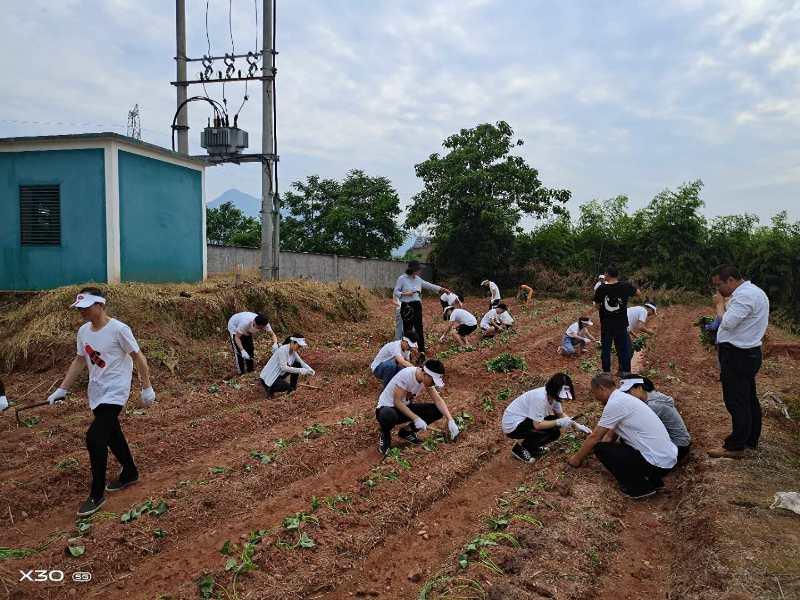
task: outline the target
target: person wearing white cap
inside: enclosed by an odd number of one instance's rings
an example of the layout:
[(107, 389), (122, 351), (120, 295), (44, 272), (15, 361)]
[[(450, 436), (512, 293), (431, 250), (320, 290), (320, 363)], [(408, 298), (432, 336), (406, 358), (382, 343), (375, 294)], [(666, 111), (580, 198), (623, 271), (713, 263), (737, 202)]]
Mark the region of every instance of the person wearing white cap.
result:
[(0, 412), (2, 412), (9, 407), (9, 403), (6, 394), (5, 388), (1, 379), (0, 381)]
[(491, 309), (501, 302), (501, 296), (499, 288), (496, 283), (487, 279), (482, 281), (481, 284), (482, 287), (487, 287), (490, 294), (489, 308)]
[[(128, 401), (134, 364), (141, 384), (140, 400), (147, 407), (155, 401), (155, 393), (151, 385), (148, 364), (129, 326), (107, 315), (105, 295), (97, 288), (87, 287), (80, 291), (71, 307), (77, 308), (85, 322), (77, 332), (77, 352), (59, 388), (48, 397), (49, 404), (61, 403), (85, 366), (89, 369), (88, 399), (94, 418), (86, 434), (86, 443), (90, 461), (92, 477), (90, 495), (76, 513), (83, 518), (94, 513), (105, 503), (105, 491), (118, 491), (138, 481), (139, 473), (118, 419), (120, 412)], [(106, 485), (106, 472), (109, 447), (122, 468), (119, 477)]]
[(392, 341), (384, 345), (379, 351), (372, 362), (370, 368), (374, 376), (382, 381), (384, 389), (397, 372), (405, 368), (415, 366), (410, 360), (413, 351), (414, 353), (418, 346), (415, 334), (412, 332), (405, 336), (400, 340)]
[(229, 335), (238, 373), (252, 372), (254, 369), (255, 357), (254, 340), (253, 336), (261, 332), (267, 332), (271, 335), (273, 352), (279, 347), (277, 338), (267, 318), (260, 313), (248, 312), (240, 312), (231, 316), (227, 324)]
[(570, 356), (574, 356), (578, 354), (582, 351), (587, 351), (586, 344), (596, 339), (589, 333), (588, 328), (594, 325), (589, 317), (581, 316), (578, 320), (570, 325), (565, 332), (561, 344), (557, 349), (558, 355)]
[[(397, 424), (410, 423), (398, 431), (400, 437), (413, 444), (421, 443), (416, 432), (427, 430), (428, 425), (444, 417), (446, 421), (451, 440), (455, 440), (460, 432), (446, 404), (436, 389), (444, 387), (443, 377), (445, 370), (442, 362), (430, 358), (420, 367), (407, 367), (397, 373), (380, 394), (376, 408), (376, 416), (380, 429), (378, 451), (384, 457), (391, 447), (391, 431)], [(414, 400), (426, 388), (433, 401), (432, 403), (421, 403)]]
[(606, 278), (605, 274), (601, 274), (597, 276), (597, 281), (594, 285), (593, 290), (596, 291), (599, 287), (605, 283)]
[(579, 430), (589, 433), (589, 429), (577, 423), (563, 413), (562, 401), (574, 399), (574, 387), (571, 379), (566, 373), (557, 373), (550, 378), (545, 386), (525, 392), (510, 403), (505, 410), (501, 422), (502, 431), (509, 438), (522, 441), (515, 444), (511, 451), (513, 457), (523, 462), (531, 463), (545, 452), (545, 446), (559, 438), (561, 430), (574, 427)]
[[(567, 461), (569, 465), (578, 468), (592, 451), (617, 480), (624, 495), (637, 500), (652, 495), (663, 486), (663, 478), (677, 463), (678, 450), (658, 416), (639, 399), (616, 388), (613, 377), (606, 372), (592, 378), (591, 387), (594, 398), (605, 405), (597, 425), (578, 451)], [(612, 441), (615, 436), (620, 437), (620, 444)]]
[(628, 321), (628, 332), (632, 335), (639, 333), (644, 333), (652, 335), (656, 332), (646, 327), (645, 324), (649, 316), (657, 314), (657, 308), (655, 304), (648, 302), (643, 305), (630, 307), (627, 309)]
[(295, 334), (286, 338), (281, 346), (273, 352), (269, 360), (260, 372), (260, 380), (265, 390), (267, 399), (271, 399), (275, 393), (284, 392), (291, 392), (296, 390), (298, 380), (300, 375), (314, 375), (315, 371), (299, 356), (299, 349), (307, 347), (307, 342), (301, 334)]
[(453, 336), (456, 340), (459, 346), (464, 347), (469, 346), (469, 335), (477, 329), (478, 323), (476, 318), (469, 311), (459, 308), (455, 308), (451, 306), (445, 309), (443, 315), (443, 319), (449, 321), (448, 326), (440, 338), (440, 342), (444, 342), (447, 336), (455, 325), (456, 329), (453, 332)]
[(490, 338), (503, 331), (509, 329), (513, 326), (514, 320), (509, 311), (507, 305), (501, 302), (496, 306), (485, 313), (480, 322), (480, 327), (485, 338)]

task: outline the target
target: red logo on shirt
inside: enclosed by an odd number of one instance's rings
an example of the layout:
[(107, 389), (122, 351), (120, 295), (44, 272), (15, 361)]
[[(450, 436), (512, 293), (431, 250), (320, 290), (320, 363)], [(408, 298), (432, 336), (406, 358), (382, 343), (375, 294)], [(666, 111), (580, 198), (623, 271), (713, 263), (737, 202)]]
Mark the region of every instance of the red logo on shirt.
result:
[(91, 363), (101, 368), (105, 368), (106, 364), (104, 360), (101, 357), (101, 353), (95, 350), (87, 343), (85, 346), (85, 351)]

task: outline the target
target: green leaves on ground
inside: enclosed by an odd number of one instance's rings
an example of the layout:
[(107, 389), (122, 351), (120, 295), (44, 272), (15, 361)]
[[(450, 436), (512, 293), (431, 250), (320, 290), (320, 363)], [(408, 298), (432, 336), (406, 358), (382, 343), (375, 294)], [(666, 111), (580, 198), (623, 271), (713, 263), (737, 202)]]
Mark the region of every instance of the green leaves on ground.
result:
[(275, 461), (272, 455), (256, 450), (250, 451), (250, 456), (262, 464), (270, 464)]
[(486, 364), (488, 372), (507, 373), (516, 370), (526, 370), (527, 366), (523, 358), (507, 352), (504, 352), (493, 359), (488, 360)]
[(402, 469), (407, 470), (411, 468), (411, 463), (406, 459), (402, 457), (401, 449), (394, 447), (389, 450), (386, 455), (388, 459), (389, 458), (395, 461)]
[(153, 500), (148, 500), (138, 507), (134, 506), (128, 511), (121, 515), (120, 520), (123, 523), (128, 523), (138, 519), (142, 515), (160, 516), (168, 511), (168, 505), (164, 500), (160, 500), (156, 505)]
[(355, 425), (357, 421), (357, 417), (346, 417), (335, 423), (338, 425), (347, 426), (351, 426)]
[(320, 423), (315, 423), (310, 426), (306, 427), (303, 431), (303, 437), (306, 439), (315, 439), (323, 435), (328, 432), (328, 428)]
[(57, 463), (56, 468), (61, 471), (66, 471), (71, 470), (77, 467), (79, 463), (78, 459), (70, 457)]
[(200, 594), (201, 599), (206, 600), (211, 598), (211, 595), (216, 584), (213, 575), (205, 575), (197, 580), (198, 590)]
[(518, 541), (513, 535), (502, 532), (492, 532), (478, 536), (465, 546), (458, 558), (459, 568), (466, 569), (471, 561), (473, 561), (485, 567), (496, 574), (502, 574), (502, 570), (497, 565), (491, 558), (488, 548), (499, 546), (501, 542), (505, 542), (515, 548), (521, 547)]
[(65, 549), (65, 553), (70, 556), (76, 558), (82, 556), (85, 552), (85, 546), (79, 545), (70, 545)]

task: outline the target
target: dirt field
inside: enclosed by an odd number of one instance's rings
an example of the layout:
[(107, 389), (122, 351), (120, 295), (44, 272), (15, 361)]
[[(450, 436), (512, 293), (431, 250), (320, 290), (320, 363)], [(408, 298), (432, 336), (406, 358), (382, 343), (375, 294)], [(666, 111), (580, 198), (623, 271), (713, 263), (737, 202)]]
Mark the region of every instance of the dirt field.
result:
[[(795, 420), (787, 420), (765, 400), (765, 426), (761, 451), (744, 461), (709, 461), (704, 451), (718, 445), (730, 422), (721, 400), (714, 354), (701, 346), (693, 322), (705, 310), (701, 307), (668, 306), (654, 322), (657, 333), (637, 360), (663, 391), (673, 394), (693, 436), (694, 455), (655, 498), (639, 502), (624, 499), (594, 458), (577, 471), (564, 463), (581, 438), (565, 436), (534, 466), (512, 461), (498, 422), (507, 402), (559, 369), (572, 374), (579, 396), (566, 409), (593, 427), (602, 408), (589, 398), (589, 379), (599, 368), (595, 351), (577, 360), (558, 357), (554, 350), (564, 329), (589, 306), (562, 300), (536, 301), (531, 309), (511, 305), (517, 332), (464, 353), (449, 352), (444, 344), (432, 344), (428, 354), (445, 351), (445, 396), (453, 412), (466, 415), (467, 428), (457, 443), (427, 443), (425, 447), (400, 446), (397, 455), (380, 461), (374, 412), (379, 385), (367, 370), (373, 355), (394, 331), (390, 301), (373, 297), (363, 322), (322, 322), (305, 333), (312, 346), (303, 356), (318, 374), (292, 396), (266, 400), (254, 374), (227, 382), (233, 364), (224, 338), (179, 349), (172, 370), (151, 359), (159, 404), (147, 410), (130, 401), (123, 426), (142, 474), (139, 484), (109, 497), (102, 511), (81, 526), (74, 512), (88, 492), (88, 463), (83, 436), (90, 419), (83, 389), (65, 405), (22, 413), (40, 421), (18, 427), (11, 409), (0, 417), (0, 547), (32, 550), (27, 556), (0, 560), (0, 594), (10, 598), (252, 598), (521, 599), (800, 598), (800, 515), (769, 508), (774, 492), (800, 489), (800, 403), (797, 389), (800, 361), (789, 352), (767, 357), (759, 377), (761, 395), (783, 398)], [(25, 401), (41, 400), (46, 389), (63, 374), (64, 364), (17, 371), (4, 377), (12, 400), (40, 385)], [(528, 370), (502, 374), (488, 373), (484, 363), (506, 349), (524, 357)], [(20, 582), (20, 570), (57, 569), (65, 573), (64, 583)], [(426, 301), (426, 321), (441, 331), (438, 300)], [(486, 302), (470, 298), (466, 306), (480, 317)], [(73, 572), (91, 572), (91, 583), (72, 583)], [(127, 512), (149, 500), (153, 510), (134, 515)], [(793, 342), (789, 335), (770, 329), (773, 340)], [(69, 545), (85, 549), (77, 558), (65, 554)], [(108, 474), (115, 475), (117, 466), (112, 457)]]

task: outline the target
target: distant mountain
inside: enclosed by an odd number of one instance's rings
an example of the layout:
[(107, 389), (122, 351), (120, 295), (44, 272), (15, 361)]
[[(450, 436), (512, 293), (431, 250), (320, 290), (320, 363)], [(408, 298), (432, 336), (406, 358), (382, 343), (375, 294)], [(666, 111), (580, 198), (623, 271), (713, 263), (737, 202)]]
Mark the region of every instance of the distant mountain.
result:
[(207, 208), (219, 208), (224, 202), (232, 202), (235, 207), (242, 211), (245, 215), (253, 218), (260, 219), (261, 201), (260, 199), (235, 189), (229, 189), (215, 199), (207, 204)]

